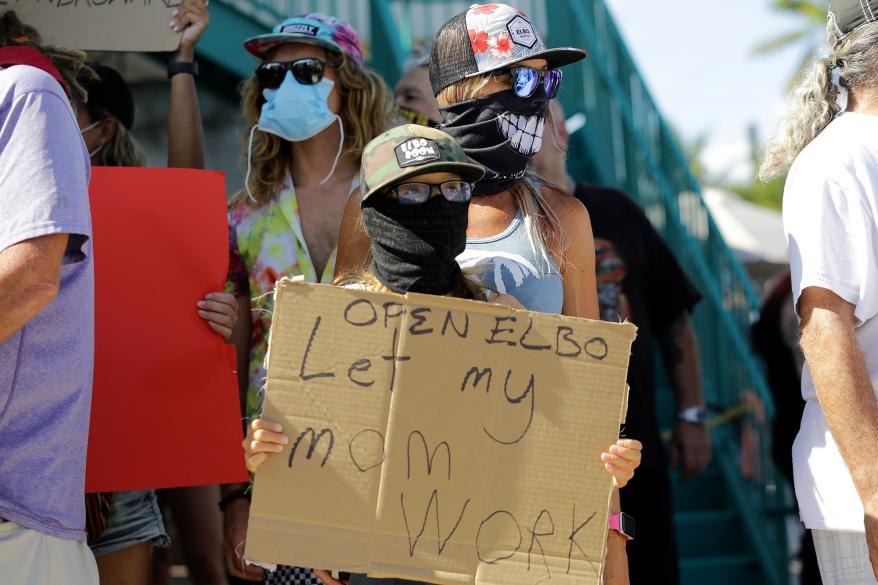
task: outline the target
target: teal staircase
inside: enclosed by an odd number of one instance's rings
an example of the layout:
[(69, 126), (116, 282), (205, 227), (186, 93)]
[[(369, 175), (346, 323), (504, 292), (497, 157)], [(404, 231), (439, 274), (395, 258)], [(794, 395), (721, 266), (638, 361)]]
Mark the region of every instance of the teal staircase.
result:
[[(542, 25), (549, 44), (583, 47), (591, 53), (581, 66), (567, 67), (561, 97), (568, 115), (584, 113), (587, 125), (571, 137), (570, 170), (578, 178), (623, 189), (636, 197), (705, 297), (694, 315), (700, 346), (706, 399), (714, 412), (726, 414), (725, 422), (713, 428), (714, 462), (701, 478), (674, 485), (683, 585), (746, 583), (750, 585), (783, 585), (789, 582), (786, 524), (790, 511), (787, 490), (770, 462), (770, 420), (774, 410), (761, 368), (749, 347), (749, 328), (760, 302), (742, 267), (723, 240), (700, 195), (700, 189), (675, 138), (657, 108), (603, 0), (523, 0), (514, 3)], [(211, 4), (212, 24), (199, 50), (214, 78), (243, 78), (250, 75), (255, 63), (241, 48), (241, 39), (270, 27), (285, 16), (310, 9), (336, 14), (353, 24), (364, 38), (367, 57), (391, 85), (399, 79), (405, 57), (413, 46), (429, 41), (440, 24), (472, 3), (466, 0), (215, 0)], [(663, 388), (659, 395), (667, 429), (671, 424), (674, 404), (669, 391)]]

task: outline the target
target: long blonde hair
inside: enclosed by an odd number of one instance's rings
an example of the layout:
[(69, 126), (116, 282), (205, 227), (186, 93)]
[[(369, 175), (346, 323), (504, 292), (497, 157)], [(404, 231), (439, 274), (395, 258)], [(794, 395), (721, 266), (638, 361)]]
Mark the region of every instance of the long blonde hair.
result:
[[(517, 207), (521, 212), (534, 256), (542, 259), (548, 272), (550, 265), (549, 251), (553, 251), (563, 264), (564, 250), (551, 248), (549, 242), (557, 242), (560, 247), (564, 239), (560, 219), (538, 188), (534, 188), (529, 178), (536, 178), (542, 183), (546, 182), (533, 173), (529, 173), (523, 179), (515, 182), (510, 189)], [(492, 78), (492, 73), (467, 78), (442, 89), (436, 97), (438, 105), (442, 107), (477, 98)], [(547, 111), (547, 123), (551, 123), (551, 112)]]
[[(385, 130), (390, 110), (390, 92), (382, 78), (372, 69), (360, 66), (343, 54), (336, 68), (338, 75), (337, 85), (342, 99), (341, 116), (344, 128), (346, 146), (341, 159), (342, 164), (358, 165), (365, 145)], [(272, 199), (281, 188), (288, 172), (292, 154), (291, 143), (277, 136), (264, 132), (254, 132), (250, 155), (250, 191), (258, 206)], [(242, 85), (242, 112), (249, 129), (257, 123), (265, 100), (262, 94), (263, 89), (255, 75)], [(246, 132), (243, 141), (243, 162), (247, 164), (250, 135)], [(246, 188), (238, 193), (246, 192)]]
[(43, 46), (40, 34), (35, 28), (20, 21), (18, 17), (14, 11), (7, 11), (0, 16), (0, 47), (13, 46), (26, 46), (38, 50), (51, 60), (60, 73), (68, 87), (72, 97), (80, 101), (86, 101), (87, 93), (79, 81), (84, 77), (93, 80), (96, 76), (93, 71), (85, 65), (86, 54), (81, 51), (61, 47)]
[(794, 108), (769, 146), (759, 172), (759, 178), (764, 181), (774, 178), (784, 173), (801, 152), (842, 111), (837, 102), (839, 90), (833, 79), (833, 71), (837, 69), (839, 84), (853, 94), (878, 87), (878, 22), (861, 25), (839, 41), (835, 24), (830, 20), (827, 26), (827, 35), (832, 49), (829, 55), (817, 60), (794, 93)]

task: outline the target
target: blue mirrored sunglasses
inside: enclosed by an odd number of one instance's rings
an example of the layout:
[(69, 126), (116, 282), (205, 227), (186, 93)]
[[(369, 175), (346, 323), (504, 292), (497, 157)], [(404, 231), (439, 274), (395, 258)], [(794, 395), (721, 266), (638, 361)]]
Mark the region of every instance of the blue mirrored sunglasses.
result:
[(562, 71), (558, 69), (551, 69), (543, 71), (530, 67), (519, 66), (499, 70), (499, 72), (507, 73), (511, 76), (513, 89), (517, 96), (524, 98), (530, 97), (534, 94), (541, 83), (543, 83), (548, 99), (554, 99), (557, 95), (560, 88), (562, 76)]

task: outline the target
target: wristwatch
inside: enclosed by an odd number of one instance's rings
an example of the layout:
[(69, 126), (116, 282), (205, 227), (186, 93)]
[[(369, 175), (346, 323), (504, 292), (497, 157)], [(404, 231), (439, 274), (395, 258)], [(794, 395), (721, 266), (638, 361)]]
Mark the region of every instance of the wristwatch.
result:
[(608, 525), (609, 529), (614, 530), (620, 534), (627, 541), (634, 540), (635, 534), (635, 522), (633, 518), (623, 512), (611, 513), (608, 519)]
[(167, 68), (167, 78), (170, 79), (175, 75), (183, 73), (192, 75), (194, 77), (198, 77), (199, 73), (199, 69), (198, 62), (194, 61), (190, 62), (180, 62), (172, 58), (169, 62)]
[(688, 408), (678, 413), (677, 417), (679, 421), (689, 422), (690, 423), (703, 425), (706, 424), (708, 412), (706, 407), (702, 406)]

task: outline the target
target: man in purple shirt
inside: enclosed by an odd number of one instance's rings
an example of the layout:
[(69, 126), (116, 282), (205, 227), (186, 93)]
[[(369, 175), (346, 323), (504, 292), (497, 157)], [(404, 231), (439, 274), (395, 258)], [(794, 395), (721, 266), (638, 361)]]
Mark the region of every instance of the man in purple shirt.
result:
[(7, 59), (0, 70), (0, 582), (45, 585), (59, 583), (97, 585), (98, 577), (94, 559), (84, 541), (84, 477), (92, 385), (94, 296), (90, 214), (88, 198), (89, 160), (71, 105), (52, 66), (11, 65)]

